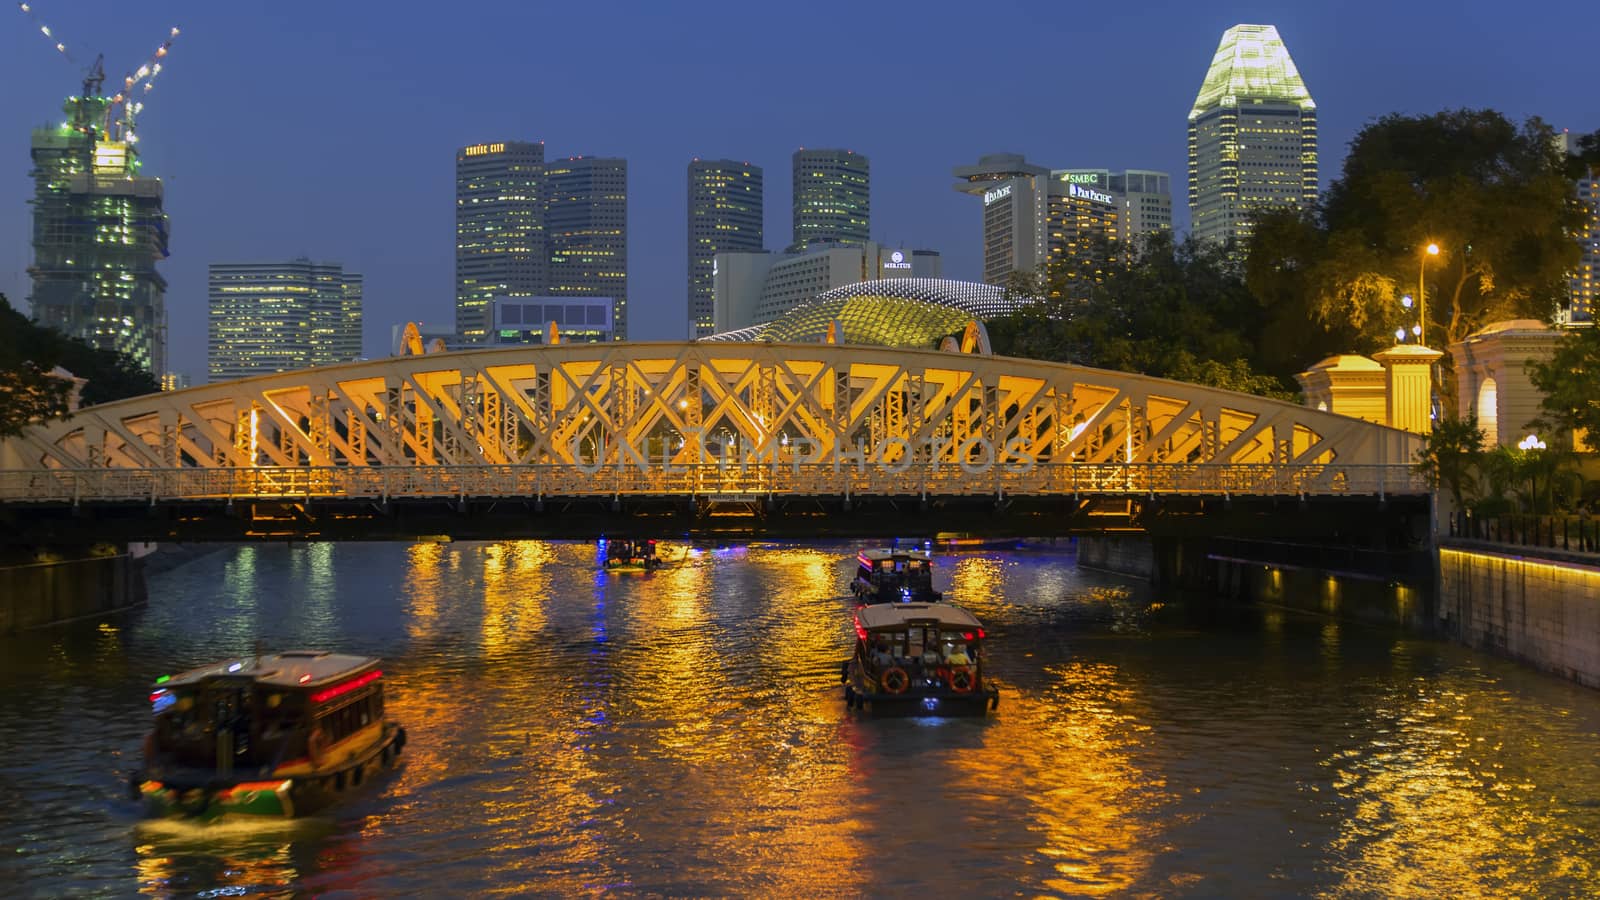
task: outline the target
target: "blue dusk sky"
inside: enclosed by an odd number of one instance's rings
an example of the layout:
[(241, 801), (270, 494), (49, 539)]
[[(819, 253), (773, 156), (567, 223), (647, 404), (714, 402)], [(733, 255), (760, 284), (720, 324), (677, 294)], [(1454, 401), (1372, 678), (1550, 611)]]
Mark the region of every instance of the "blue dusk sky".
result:
[[(625, 157), (629, 165), (630, 332), (634, 339), (682, 339), (686, 332), (686, 165), (692, 157), (743, 159), (765, 168), (767, 246), (781, 249), (789, 240), (790, 155), (798, 146), (851, 148), (871, 159), (873, 236), (888, 245), (940, 250), (946, 277), (976, 279), (981, 272), (978, 201), (952, 191), (951, 167), (1009, 150), (1049, 167), (1147, 168), (1172, 172), (1176, 218), (1186, 228), (1185, 118), (1223, 30), (1239, 22), (1277, 25), (1319, 108), (1323, 182), (1337, 175), (1348, 143), (1364, 123), (1388, 112), (1427, 113), (1454, 107), (1488, 107), (1583, 132), (1600, 128), (1600, 92), (1589, 3), (1246, 3), (633, 3), (476, 0), (470, 3), (33, 0), (34, 12), (86, 60), (103, 51), (113, 78), (137, 66), (175, 24), (182, 29), (140, 123), (145, 172), (165, 180), (172, 255), (165, 263), (172, 368), (204, 381), (207, 264), (312, 256), (364, 274), (367, 354), (385, 355), (396, 322), (453, 322), (453, 153), (463, 144), (507, 140), (544, 140), (549, 158), (580, 154)], [(60, 120), (59, 107), (81, 76), (13, 5), (0, 16), (0, 292), (25, 311), (30, 259), (29, 129)]]

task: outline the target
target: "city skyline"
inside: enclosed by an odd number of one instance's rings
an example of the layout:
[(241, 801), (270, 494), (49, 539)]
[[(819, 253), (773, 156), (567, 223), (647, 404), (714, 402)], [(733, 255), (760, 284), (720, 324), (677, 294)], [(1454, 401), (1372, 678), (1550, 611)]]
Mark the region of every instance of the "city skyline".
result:
[[(455, 21), (434, 29), (332, 9), (311, 27), (298, 11), (224, 10), (181, 3), (161, 11), (53, 6), (40, 11), (69, 41), (103, 50), (112, 61), (137, 59), (174, 23), (185, 29), (143, 119), (145, 171), (164, 179), (172, 224), (172, 257), (164, 262), (173, 369), (199, 374), (204, 358), (191, 350), (205, 330), (205, 266), (232, 258), (337, 257), (367, 276), (367, 353), (383, 353), (391, 323), (450, 321), (452, 302), (451, 153), (474, 141), (507, 137), (629, 160), (629, 311), (634, 339), (681, 338), (686, 330), (683, 165), (688, 158), (737, 158), (778, 173), (798, 146), (851, 148), (873, 160), (873, 238), (888, 246), (940, 248), (947, 278), (981, 279), (981, 230), (968, 200), (948, 190), (950, 168), (989, 153), (1016, 152), (1047, 165), (1127, 167), (1172, 172), (1177, 195), (1185, 145), (1177, 114), (1187, 111), (1222, 31), (1241, 22), (1275, 24), (1317, 97), (1323, 154), (1321, 185), (1337, 175), (1347, 142), (1366, 121), (1389, 112), (1426, 113), (1457, 106), (1494, 107), (1517, 119), (1533, 114), (1577, 132), (1600, 126), (1582, 92), (1581, 40), (1528, 23), (1493, 20), (1486, 5), (1466, 7), (1448, 23), (1371, 4), (1338, 12), (1249, 6), (1219, 11), (1169, 9), (1156, 22), (1114, 11), (1094, 27), (1108, 36), (1137, 19), (1145, 66), (1127, 72), (1116, 94), (1135, 110), (1042, 104), (1059, 93), (1044, 61), (972, 40), (936, 9), (912, 17), (871, 9), (861, 23), (892, 35), (858, 75), (886, 90), (790, 92), (776, 79), (827, 32), (819, 22), (779, 33), (770, 19), (742, 14), (702, 35), (663, 12), (641, 7), (618, 21), (620, 45), (662, 55), (658, 78), (598, 77), (578, 91), (521, 90), (515, 104), (484, 89), (501, 73), (512, 37)], [(47, 122), (80, 78), (19, 15), (0, 32), (1, 68), (20, 86), (4, 127), (13, 160), (0, 193), (0, 290), (25, 310), (29, 248), (25, 141), (31, 128)], [(689, 104), (695, 78), (741, 66), (755, 68), (724, 102), (739, 115), (718, 116)], [(1047, 47), (1063, 34), (1089, 35), (1061, 11), (1028, 6), (1041, 27), (1023, 38), (1028, 47)], [(775, 176), (766, 197), (768, 245), (789, 232), (788, 179)], [(479, 41), (471, 66), (417, 67), (416, 58)], [(717, 55), (717, 37), (735, 29), (766, 37)], [(1111, 65), (1115, 43), (1074, 42)], [(998, 92), (989, 75), (1000, 58), (1015, 67)], [(277, 72), (284, 41), (295, 43), (300, 63)], [(273, 70), (272, 79), (228, 78), (253, 68)], [(508, 5), (487, 16), (515, 23), (521, 14)], [(941, 129), (941, 139), (929, 142), (916, 120)], [(549, 65), (570, 65), (578, 58), (562, 48)], [(953, 138), (946, 123), (972, 122)], [(897, 96), (894, 84), (916, 84), (917, 90)], [(1349, 61), (1383, 57), (1383, 67)], [(1538, 63), (1526, 50), (1538, 36)]]

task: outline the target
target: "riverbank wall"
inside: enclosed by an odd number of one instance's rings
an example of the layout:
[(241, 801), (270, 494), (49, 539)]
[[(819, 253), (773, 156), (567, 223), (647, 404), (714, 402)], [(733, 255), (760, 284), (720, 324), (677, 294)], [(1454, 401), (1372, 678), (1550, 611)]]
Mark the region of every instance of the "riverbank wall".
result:
[(53, 548), (47, 551), (15, 552), (0, 556), (0, 635), (13, 634), (31, 629), (124, 611), (144, 604), (147, 598), (142, 561), (122, 548), (96, 547)]
[(1431, 561), (1424, 552), (1400, 553), (1358, 548), (1260, 540), (1157, 537), (1131, 534), (1080, 537), (1078, 556), (1080, 565), (1150, 581), (1154, 585), (1224, 602), (1260, 603), (1373, 623), (1425, 629), (1431, 627)]
[(1600, 688), (1600, 555), (1568, 553), (1540, 548), (1534, 556), (1526, 550), (1470, 541), (1445, 540), (1439, 550), (1439, 594), (1435, 626), (1439, 632), (1463, 644), (1518, 661), (1587, 686)]

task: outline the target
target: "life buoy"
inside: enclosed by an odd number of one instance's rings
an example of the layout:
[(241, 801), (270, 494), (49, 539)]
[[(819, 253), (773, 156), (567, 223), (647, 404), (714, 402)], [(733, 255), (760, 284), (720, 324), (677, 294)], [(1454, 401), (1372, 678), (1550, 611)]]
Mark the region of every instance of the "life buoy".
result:
[(322, 730), (319, 726), (313, 728), (307, 740), (308, 757), (314, 766), (321, 764), (323, 755), (326, 748), (326, 739)]
[(975, 680), (971, 672), (964, 668), (954, 669), (948, 679), (952, 692), (966, 694), (974, 688)]
[(879, 678), (884, 691), (891, 694), (902, 694), (909, 688), (910, 682), (909, 676), (904, 669), (897, 666), (885, 670)]

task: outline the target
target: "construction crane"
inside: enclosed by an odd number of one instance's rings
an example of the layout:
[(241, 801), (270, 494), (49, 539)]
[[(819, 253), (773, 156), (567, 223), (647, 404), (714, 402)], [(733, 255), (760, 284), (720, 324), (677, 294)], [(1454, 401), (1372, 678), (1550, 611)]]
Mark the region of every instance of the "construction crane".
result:
[[(144, 102), (140, 98), (154, 87), (154, 80), (164, 67), (162, 61), (168, 54), (173, 42), (181, 31), (174, 26), (167, 37), (141, 65), (124, 76), (122, 89), (107, 101), (104, 118), (94, 129), (99, 140), (135, 142), (139, 139), (134, 130), (135, 117), (143, 110)], [(18, 7), (67, 60), (77, 66), (78, 60), (66, 43), (60, 39), (49, 25), (42, 21), (28, 2), (19, 2)], [(102, 97), (105, 74), (102, 54), (96, 54), (94, 62), (85, 70), (82, 97)]]

